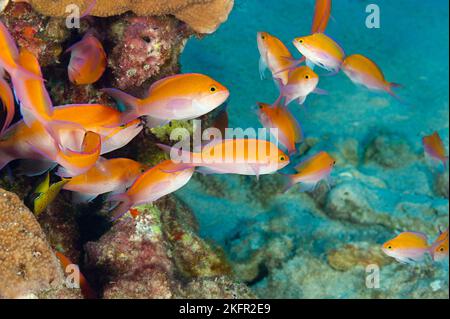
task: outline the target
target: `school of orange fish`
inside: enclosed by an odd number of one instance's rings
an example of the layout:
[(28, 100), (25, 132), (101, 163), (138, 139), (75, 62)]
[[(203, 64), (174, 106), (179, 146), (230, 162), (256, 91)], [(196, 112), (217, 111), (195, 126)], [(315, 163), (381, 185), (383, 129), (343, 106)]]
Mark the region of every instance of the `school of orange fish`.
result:
[[(324, 33), (331, 14), (331, 0), (317, 0), (310, 35), (294, 39), (293, 44), (303, 57), (296, 60), (285, 45), (276, 37), (266, 32), (257, 33), (257, 43), (260, 54), (260, 75), (264, 78), (265, 69), (269, 69), (280, 92), (279, 98), (272, 104), (259, 103), (259, 118), (264, 127), (278, 129), (278, 140), (287, 154), (273, 143), (265, 140), (239, 139), (224, 139), (207, 145), (198, 153), (184, 152), (181, 164), (166, 160), (153, 167), (148, 167), (130, 159), (122, 158), (106, 159), (101, 156), (126, 146), (144, 128), (141, 118), (145, 117), (147, 126), (154, 127), (166, 124), (173, 120), (189, 120), (198, 118), (221, 106), (229, 97), (229, 90), (211, 77), (201, 74), (181, 74), (167, 77), (153, 84), (143, 100), (111, 88), (101, 90), (128, 108), (123, 113), (112, 107), (98, 104), (85, 104), (54, 106), (45, 85), (38, 59), (25, 49), (19, 50), (5, 25), (0, 20), (0, 98), (4, 113), (4, 123), (0, 128), (0, 170), (13, 160), (25, 160), (22, 169), (29, 176), (40, 175), (57, 167), (56, 173), (64, 182), (63, 189), (76, 193), (77, 201), (90, 201), (102, 194), (111, 193), (107, 201), (118, 204), (112, 213), (114, 221), (137, 205), (152, 202), (183, 187), (197, 170), (203, 173), (254, 175), (273, 174), (290, 164), (290, 156), (297, 153), (297, 145), (304, 140), (300, 125), (287, 106), (295, 101), (303, 105), (310, 93), (327, 94), (318, 88), (319, 76), (313, 69), (317, 66), (335, 74), (342, 70), (353, 82), (370, 90), (383, 91), (398, 98), (392, 89), (400, 86), (386, 80), (380, 68), (368, 58), (360, 54), (347, 55), (338, 44)], [(107, 58), (101, 42), (90, 32), (65, 52), (71, 55), (68, 67), (68, 79), (76, 85), (93, 84), (101, 78), (107, 66)], [(430, 246), (425, 235), (414, 232), (405, 232), (383, 245), (383, 252), (401, 262), (420, 261), (429, 252), (435, 261), (448, 258), (448, 228)], [(299, 183), (303, 191), (312, 191), (320, 182), (329, 180), (335, 161), (327, 152), (320, 152), (295, 166), (297, 174), (289, 175), (286, 190)], [(438, 133), (423, 138), (424, 151), (432, 158), (443, 162), (446, 168), (448, 160), (443, 143)], [(222, 150), (234, 148), (234, 161), (221, 158)], [(23, 119), (12, 125), (17, 101)], [(263, 154), (251, 152), (250, 144), (269, 151)], [(169, 146), (159, 145), (165, 151), (172, 151)]]

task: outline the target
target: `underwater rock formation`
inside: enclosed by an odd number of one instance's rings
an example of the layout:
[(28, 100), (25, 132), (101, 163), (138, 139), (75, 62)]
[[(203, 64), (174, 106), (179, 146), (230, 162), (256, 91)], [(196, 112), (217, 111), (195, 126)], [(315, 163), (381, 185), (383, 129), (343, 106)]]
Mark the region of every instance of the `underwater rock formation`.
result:
[(418, 157), (414, 153), (411, 147), (405, 139), (395, 134), (378, 134), (369, 145), (366, 149), (365, 158), (366, 162), (372, 161), (383, 167), (390, 168), (398, 168), (404, 166), (413, 161)]
[[(211, 296), (218, 298), (226, 298), (251, 296), (250, 292), (243, 286), (234, 282), (229, 275), (230, 269), (226, 260), (222, 253), (200, 239), (196, 233), (194, 217), (179, 203), (169, 198), (156, 205), (147, 205), (137, 208), (139, 215), (136, 219), (129, 216), (123, 218), (107, 233), (97, 242), (91, 242), (86, 245), (88, 271), (95, 274), (103, 291), (103, 298), (175, 298), (182, 297), (191, 298), (195, 297), (204, 298)], [(195, 291), (194, 296), (190, 294)]]
[(0, 272), (1, 276), (0, 285), (0, 298), (80, 298), (79, 291), (65, 288), (64, 275), (58, 260), (55, 256), (44, 234), (34, 216), (23, 204), (16, 195), (0, 189)]
[[(150, 16), (173, 15), (182, 21), (186, 22), (191, 28), (200, 33), (212, 33), (226, 20), (234, 4), (234, 0), (170, 0), (166, 1), (154, 0), (141, 0), (137, 1), (123, 0), (114, 1), (104, 0), (98, 0), (91, 14), (100, 17), (108, 17), (122, 14), (128, 11), (132, 11), (136, 14), (142, 16)], [(46, 16), (63, 17), (67, 16), (66, 7), (71, 4), (79, 5), (80, 11), (85, 10), (89, 7), (90, 1), (86, 0), (60, 0), (56, 1), (38, 0), (28, 0), (35, 10)]]

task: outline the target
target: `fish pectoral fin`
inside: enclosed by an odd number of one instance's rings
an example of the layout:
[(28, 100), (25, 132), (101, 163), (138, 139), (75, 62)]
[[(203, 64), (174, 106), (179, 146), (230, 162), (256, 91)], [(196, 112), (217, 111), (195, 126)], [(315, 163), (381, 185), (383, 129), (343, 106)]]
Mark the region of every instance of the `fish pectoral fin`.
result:
[(320, 95), (328, 95), (329, 93), (329, 92), (323, 89), (316, 87), (313, 91), (313, 93)]
[(265, 79), (265, 70), (267, 69), (267, 65), (262, 56), (261, 55), (259, 62), (259, 71), (261, 80)]
[(302, 96), (297, 99), (297, 102), (299, 105), (303, 105), (305, 103), (307, 96)]
[(256, 177), (256, 178), (259, 182), (260, 170), (259, 165), (257, 164), (249, 164), (249, 165), (253, 172)]
[(166, 124), (170, 123), (170, 121), (166, 119), (161, 119), (149, 116), (147, 116), (146, 119), (146, 126), (149, 128), (154, 128), (166, 125)]

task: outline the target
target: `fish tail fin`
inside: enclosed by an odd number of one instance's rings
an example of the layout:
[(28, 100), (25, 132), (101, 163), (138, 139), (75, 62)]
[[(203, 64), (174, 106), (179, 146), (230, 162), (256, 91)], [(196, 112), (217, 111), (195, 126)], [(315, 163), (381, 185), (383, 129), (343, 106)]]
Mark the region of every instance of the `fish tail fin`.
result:
[(130, 198), (127, 194), (128, 193), (121, 193), (123, 194), (118, 194), (110, 196), (107, 201), (112, 202), (116, 202), (121, 203), (113, 210), (112, 215), (112, 221), (115, 221), (122, 217), (122, 216), (128, 212), (133, 205)]
[(389, 95), (390, 95), (400, 102), (400, 103), (405, 104), (406, 104), (406, 101), (397, 95), (394, 91), (394, 89), (400, 88), (404, 88), (404, 86), (400, 84), (392, 82), (391, 82), (389, 83), (388, 84), (387, 89), (386, 89)]
[(12, 161), (16, 159), (14, 158), (8, 154), (7, 153), (6, 151), (1, 148), (1, 145), (0, 148), (0, 170), (1, 170), (8, 164)]
[(191, 152), (180, 149), (163, 144), (157, 143), (159, 144), (156, 144), (159, 148), (168, 154), (169, 154), (172, 161), (182, 164), (189, 165), (190, 167), (192, 166), (194, 154)]
[(124, 113), (123, 115), (122, 124), (125, 124), (139, 117), (140, 115), (138, 111), (139, 107), (141, 103), (141, 100), (126, 93), (117, 89), (108, 88), (100, 90), (105, 93), (111, 97), (115, 100), (120, 111)]

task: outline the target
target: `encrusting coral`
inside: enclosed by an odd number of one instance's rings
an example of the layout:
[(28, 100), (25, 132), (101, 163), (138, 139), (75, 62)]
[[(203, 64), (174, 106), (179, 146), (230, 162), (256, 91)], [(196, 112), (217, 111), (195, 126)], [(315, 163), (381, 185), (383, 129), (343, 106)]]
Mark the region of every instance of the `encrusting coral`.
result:
[[(215, 31), (221, 23), (226, 20), (234, 4), (234, 0), (168, 0), (164, 1), (156, 0), (136, 0), (138, 1), (122, 0), (113, 1), (107, 0), (98, 0), (93, 10), (90, 14), (94, 16), (102, 17), (106, 17), (123, 14), (128, 11), (132, 11), (139, 16), (150, 16), (173, 15), (190, 26), (195, 31), (201, 33), (211, 33)], [(80, 7), (81, 10), (86, 10), (91, 2), (90, 0), (60, 0), (56, 1), (40, 0), (28, 0), (35, 10), (46, 16), (61, 17), (67, 16), (66, 9), (68, 5), (74, 4)]]

